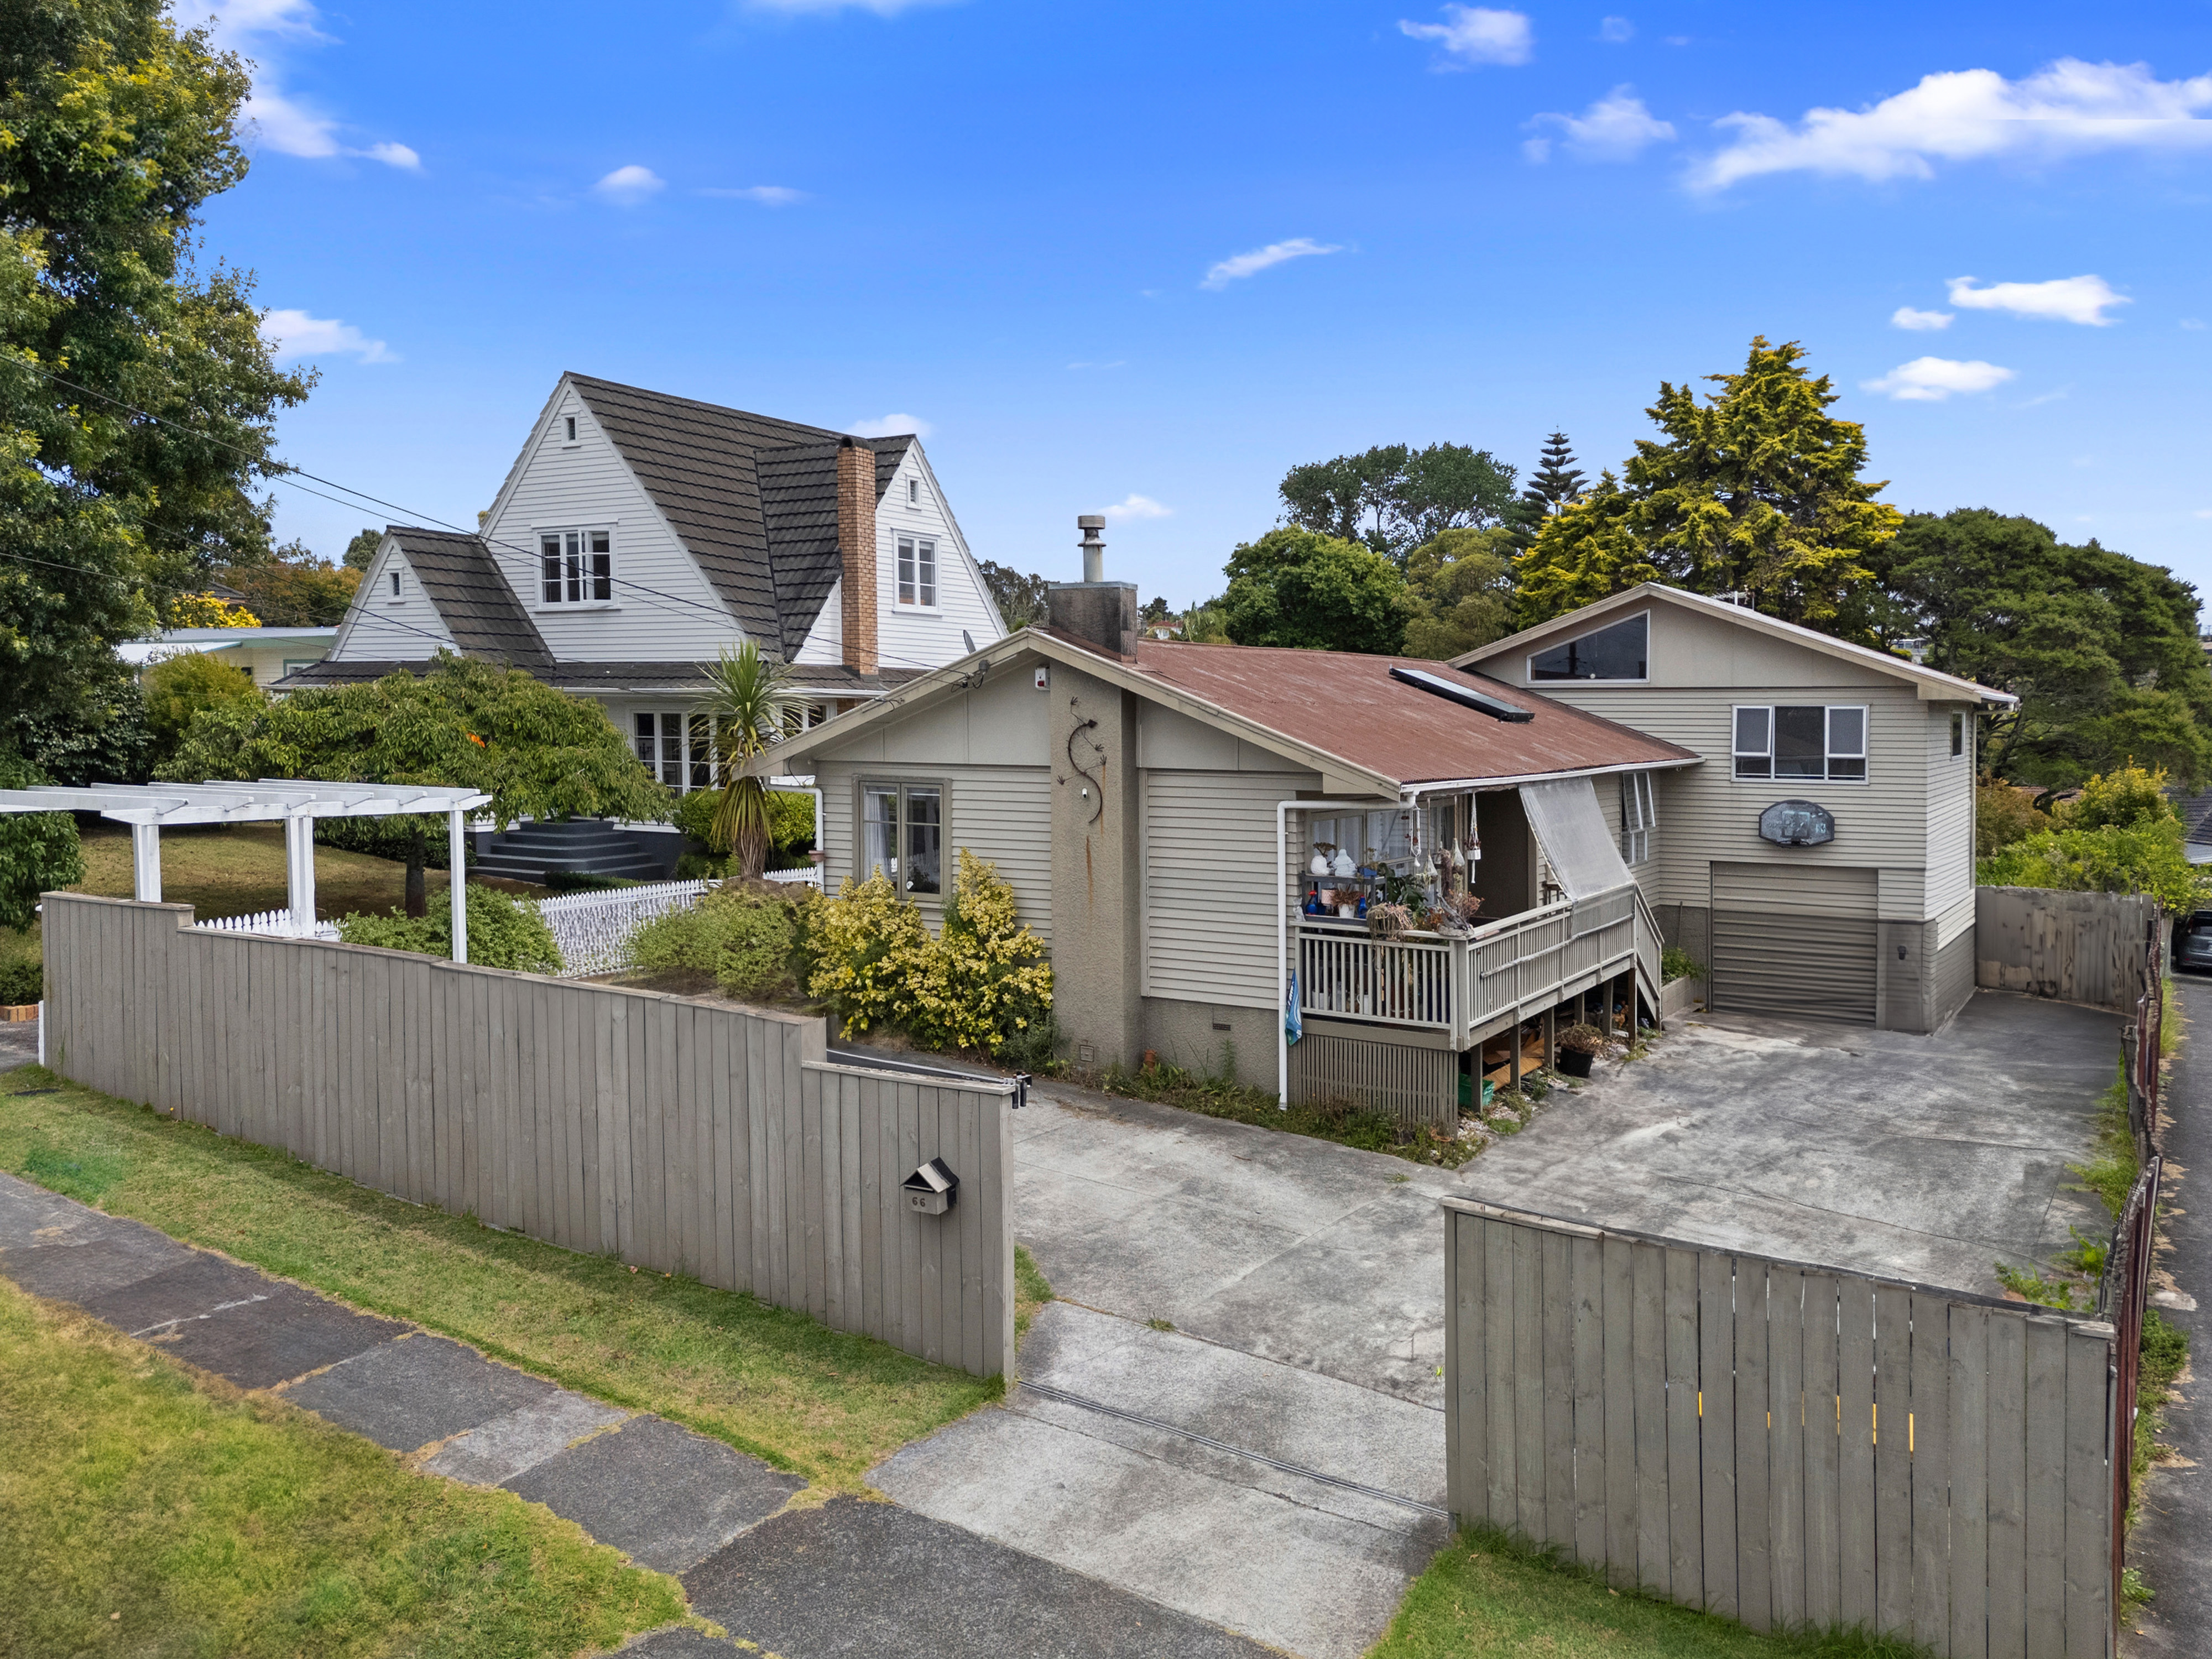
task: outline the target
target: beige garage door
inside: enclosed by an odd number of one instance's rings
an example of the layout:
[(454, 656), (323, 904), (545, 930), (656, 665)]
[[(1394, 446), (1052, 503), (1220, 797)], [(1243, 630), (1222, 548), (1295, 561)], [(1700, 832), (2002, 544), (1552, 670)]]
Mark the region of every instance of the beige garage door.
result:
[(1873, 1025), (1877, 1012), (1877, 871), (1869, 868), (1714, 863), (1711, 866), (1711, 1004), (1716, 1012), (1756, 1013)]

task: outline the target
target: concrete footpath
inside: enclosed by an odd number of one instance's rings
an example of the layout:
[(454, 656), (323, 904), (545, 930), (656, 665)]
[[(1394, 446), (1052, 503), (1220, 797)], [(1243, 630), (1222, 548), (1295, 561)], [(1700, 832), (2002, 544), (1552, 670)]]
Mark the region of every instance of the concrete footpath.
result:
[(1197, 1619), (949, 1523), (885, 1504), (840, 1498), (821, 1505), (790, 1506), (806, 1482), (665, 1419), (611, 1406), (494, 1361), (464, 1345), (397, 1321), (365, 1315), (304, 1288), (0, 1173), (0, 1273), (28, 1292), (65, 1304), (244, 1389), (275, 1393), (391, 1450), (428, 1475), (507, 1489), (569, 1520), (640, 1565), (679, 1576), (697, 1613), (726, 1628), (726, 1640), (676, 1627), (640, 1638), (625, 1651), (675, 1659), (770, 1650), (791, 1659), (862, 1654), (891, 1659), (1000, 1659), (1008, 1652), (1071, 1659), (1259, 1659), (1261, 1649)]
[(2128, 1559), (2150, 1585), (2154, 1597), (2124, 1624), (2123, 1651), (2173, 1659), (2212, 1659), (2212, 1412), (2197, 1379), (2211, 1364), (2212, 1214), (2197, 1189), (2212, 1174), (2212, 983), (2178, 975), (2173, 979), (2189, 1030), (2164, 1084), (2166, 1184), (2162, 1204), (2167, 1249), (2155, 1261), (2163, 1274), (2154, 1285), (2153, 1302), (2165, 1319), (2190, 1333), (2192, 1361), (2167, 1407), (2160, 1441), (2179, 1455), (2172, 1461), (2153, 1465), (2140, 1498), (2138, 1523), (2129, 1541)]

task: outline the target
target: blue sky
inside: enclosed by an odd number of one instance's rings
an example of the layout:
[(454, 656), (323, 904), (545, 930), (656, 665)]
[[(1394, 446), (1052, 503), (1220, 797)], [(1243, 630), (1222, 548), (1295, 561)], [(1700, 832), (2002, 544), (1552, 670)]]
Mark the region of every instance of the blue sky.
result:
[[(271, 332), (322, 369), (321, 385), (281, 426), (288, 458), (432, 517), (472, 523), (563, 368), (843, 429), (919, 428), (977, 555), (1072, 578), (1077, 513), (1109, 510), (1109, 570), (1179, 605), (1216, 592), (1229, 549), (1269, 526), (1287, 466), (1383, 441), (1464, 441), (1528, 469), (1546, 432), (1564, 427), (1590, 471), (1629, 454), (1657, 386), (1736, 366), (1753, 333), (1802, 341), (1869, 432), (1874, 471), (1903, 508), (1989, 505), (2164, 564), (2211, 591), (2212, 6), (1957, 5), (1830, 8), (1729, 5), (1144, 4), (784, 0), (637, 7), (390, 3), (355, 12), (293, 0), (240, 0), (215, 27), (257, 64), (252, 172), (209, 213), (207, 252), (257, 270)], [(370, 515), (283, 491), (278, 528), (333, 555)]]

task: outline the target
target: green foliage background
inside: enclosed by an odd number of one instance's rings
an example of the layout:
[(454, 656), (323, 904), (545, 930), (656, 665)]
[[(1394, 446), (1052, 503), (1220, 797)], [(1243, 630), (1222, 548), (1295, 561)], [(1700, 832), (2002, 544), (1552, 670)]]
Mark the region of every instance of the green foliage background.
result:
[[(557, 973), (563, 963), (551, 930), (535, 905), (489, 887), (471, 884), (465, 888), (470, 962), (481, 965), (544, 974)], [(449, 907), (440, 903), (421, 918), (410, 918), (397, 911), (379, 916), (356, 912), (338, 921), (339, 935), (344, 942), (448, 957), (453, 954)]]
[[(64, 812), (0, 813), (0, 929), (27, 930), (33, 924), (39, 896), (43, 892), (69, 887), (83, 879), (86, 870), (74, 816)], [(44, 771), (20, 757), (0, 749), (0, 788), (33, 788), (50, 781)]]

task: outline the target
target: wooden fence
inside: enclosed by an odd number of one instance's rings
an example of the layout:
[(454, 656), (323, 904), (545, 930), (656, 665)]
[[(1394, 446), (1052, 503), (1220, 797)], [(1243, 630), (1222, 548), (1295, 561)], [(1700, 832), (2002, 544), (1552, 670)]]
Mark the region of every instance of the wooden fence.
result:
[(2143, 992), (2143, 944), (2147, 928), (2160, 932), (2158, 902), (2149, 896), (2025, 888), (1982, 887), (1976, 889), (1976, 984), (1984, 988), (2016, 991), (2131, 1013)]
[(1765, 1629), (1808, 1623), (1902, 1633), (1942, 1655), (2075, 1659), (2112, 1654), (2115, 1638), (2114, 1551), (2115, 1339), (2112, 1325), (2015, 1304), (1596, 1229), (1447, 1198), (1447, 1423), (1449, 1505), (1462, 1523), (1486, 1521), (1558, 1547), (1612, 1578)]
[[(741, 1011), (681, 998), (523, 975), (386, 950), (193, 929), (190, 908), (50, 894), (44, 898), (47, 1063), (70, 1079), (292, 1154), (383, 1191), (562, 1245), (742, 1291), (975, 1375), (1013, 1375), (1011, 1085), (951, 1086), (824, 1062), (822, 1022)], [(909, 1211), (900, 1182), (931, 1157), (941, 1157), (961, 1179), (957, 1203), (940, 1218)]]

